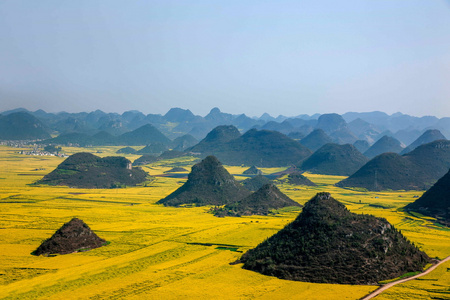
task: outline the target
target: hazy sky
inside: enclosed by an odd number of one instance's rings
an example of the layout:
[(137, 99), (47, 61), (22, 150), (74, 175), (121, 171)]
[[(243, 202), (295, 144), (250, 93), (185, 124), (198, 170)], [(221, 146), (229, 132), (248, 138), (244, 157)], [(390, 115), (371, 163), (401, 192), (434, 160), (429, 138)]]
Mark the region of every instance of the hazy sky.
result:
[(399, 111), (417, 116), (432, 115), (450, 117), (450, 2), (436, 0), (306, 1), (232, 1), (182, 1), (122, 1), (0, 0), (0, 111), (20, 107), (35, 110), (41, 108), (50, 112), (64, 111), (75, 112), (99, 109), (109, 112), (139, 110), (145, 113), (165, 113), (171, 107), (188, 108), (196, 114), (206, 115), (215, 105), (225, 112), (258, 116), (265, 112), (290, 116), (316, 113), (381, 110), (390, 114)]

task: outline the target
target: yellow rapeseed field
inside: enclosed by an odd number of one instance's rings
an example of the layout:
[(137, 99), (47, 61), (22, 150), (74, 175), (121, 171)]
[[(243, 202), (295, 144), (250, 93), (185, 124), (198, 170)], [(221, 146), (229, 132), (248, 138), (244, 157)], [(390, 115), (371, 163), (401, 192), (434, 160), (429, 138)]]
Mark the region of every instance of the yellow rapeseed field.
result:
[[(208, 213), (209, 207), (187, 208), (173, 208), (154, 204), (177, 188), (187, 179), (158, 176), (175, 166), (184, 166), (188, 171), (194, 162), (194, 158), (182, 158), (159, 162), (143, 167), (155, 179), (148, 185), (121, 189), (79, 189), (30, 185), (55, 168), (64, 159), (56, 157), (26, 156), (18, 154), (19, 149), (0, 145), (0, 299), (181, 299), (185, 298), (210, 299), (359, 299), (377, 288), (372, 286), (316, 284), (283, 280), (242, 269), (240, 264), (232, 265), (242, 254), (282, 228), (296, 217), (300, 211), (286, 211), (278, 215), (235, 218), (217, 218)], [(344, 177), (306, 174), (318, 187), (295, 187), (283, 183), (279, 188), (293, 199), (303, 204), (319, 191), (328, 191), (352, 211), (386, 218), (407, 237), (432, 257), (444, 258), (450, 254), (450, 229), (434, 225), (432, 219), (407, 214), (399, 209), (423, 193), (415, 191), (373, 193), (337, 188), (332, 185)], [(62, 225), (74, 217), (82, 219), (102, 238), (111, 244), (91, 251), (48, 257), (37, 257), (29, 254)], [(423, 278), (398, 285), (382, 294), (376, 299), (449, 299), (450, 266), (447, 262)], [(101, 156), (114, 155), (122, 147), (64, 148), (67, 154), (85, 151)], [(249, 167), (226, 167), (233, 174), (240, 174)], [(265, 174), (281, 170), (280, 168), (262, 169)], [(132, 161), (140, 156), (126, 155)]]

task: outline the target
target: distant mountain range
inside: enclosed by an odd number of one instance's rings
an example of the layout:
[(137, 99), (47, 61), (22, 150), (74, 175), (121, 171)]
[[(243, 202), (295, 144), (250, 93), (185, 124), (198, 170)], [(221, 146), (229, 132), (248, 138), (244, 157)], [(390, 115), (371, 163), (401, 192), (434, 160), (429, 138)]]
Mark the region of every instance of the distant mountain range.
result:
[[(316, 173), (334, 175), (352, 175), (347, 180), (340, 183), (346, 186), (364, 187), (370, 189), (418, 189), (430, 187), (441, 176), (440, 165), (446, 166), (446, 158), (442, 157), (416, 159), (411, 159), (411, 154), (425, 144), (438, 140), (447, 141), (445, 135), (450, 133), (450, 118), (423, 117), (419, 118), (397, 113), (391, 116), (380, 112), (312, 115), (301, 115), (290, 118), (281, 116), (273, 118), (266, 114), (258, 118), (250, 118), (243, 114), (235, 115), (224, 113), (217, 108), (212, 109), (209, 114), (204, 117), (194, 115), (191, 111), (179, 108), (172, 108), (164, 115), (150, 114), (146, 115), (137, 111), (129, 111), (122, 114), (106, 113), (99, 110), (88, 113), (47, 113), (41, 110), (30, 112), (24, 109), (5, 112), (0, 116), (0, 140), (36, 140), (43, 145), (84, 146), (104, 146), (108, 145), (143, 146), (136, 154), (144, 154), (134, 165), (147, 163), (165, 158), (157, 156), (170, 149), (177, 151), (167, 153), (168, 157), (187, 155), (204, 157), (214, 154), (223, 164), (265, 167), (298, 166), (301, 170)], [(376, 181), (370, 168), (380, 169), (376, 165), (382, 165), (393, 174), (398, 174), (398, 178), (387, 177), (392, 183), (383, 183), (382, 171), (377, 171)], [(417, 167), (417, 161), (430, 161), (436, 168), (431, 172), (429, 166)], [(398, 172), (409, 172), (414, 175), (399, 176)], [(372, 160), (365, 164), (367, 160), (365, 156)], [(408, 180), (407, 176), (413, 176), (412, 180)], [(398, 153), (405, 155), (391, 155)], [(364, 180), (356, 179), (366, 177)]]
[[(242, 133), (252, 129), (277, 131), (297, 139), (305, 137), (315, 129), (322, 129), (331, 140), (326, 142), (334, 142), (340, 144), (353, 143), (357, 140), (365, 140), (371, 145), (384, 135), (392, 136), (404, 144), (409, 145), (428, 129), (438, 129), (443, 136), (450, 136), (450, 117), (439, 118), (431, 116), (421, 117), (416, 117), (398, 113), (391, 115), (381, 112), (372, 112), (360, 113), (350, 112), (342, 115), (334, 114), (297, 115), (293, 117), (279, 116), (275, 118), (266, 113), (259, 117), (249, 117), (244, 114), (236, 115), (221, 112), (219, 108), (214, 108), (205, 117), (194, 115), (189, 109), (172, 108), (165, 115), (155, 114), (144, 114), (138, 111), (128, 111), (121, 114), (115, 113), (106, 113), (100, 110), (90, 112), (70, 113), (65, 112), (55, 113), (48, 113), (42, 110), (32, 112), (22, 108), (2, 112), (0, 116), (0, 139), (5, 140), (40, 139), (47, 139), (49, 135), (58, 136), (70, 133), (86, 134), (92, 136), (100, 132), (105, 132), (112, 136), (119, 136), (125, 133), (133, 131), (149, 123), (167, 137), (173, 139), (188, 134), (197, 140), (201, 140), (214, 128), (220, 125), (233, 125)], [(27, 122), (35, 129), (26, 126)], [(104, 139), (110, 137), (103, 133)]]
[(159, 145), (158, 153), (168, 149), (173, 142), (169, 139), (151, 124), (146, 124), (132, 131), (124, 133), (118, 136), (114, 136), (107, 132), (101, 131), (93, 135), (90, 135), (86, 133), (75, 132), (63, 134), (53, 138), (40, 141), (41, 144), (57, 144), (61, 145), (86, 146), (122, 145)]
[(50, 133), (49, 135), (48, 130), (43, 123), (36, 117), (25, 112), (17, 112), (6, 115), (0, 115), (0, 140), (32, 140), (45, 139), (50, 138)]
[[(275, 118), (266, 113), (258, 118), (224, 113), (215, 107), (204, 117), (195, 115), (188, 109), (172, 108), (165, 115), (153, 114), (146, 115), (138, 111), (128, 111), (121, 114), (103, 112), (99, 110), (88, 113), (48, 113), (42, 110), (31, 112), (23, 108), (0, 113), (0, 141), (26, 141), (55, 146), (136, 146), (120, 149), (124, 153), (143, 154), (132, 165), (139, 165), (190, 154), (202, 158), (213, 155), (226, 165), (265, 167), (296, 167), (301, 171), (323, 174), (350, 176), (336, 185), (343, 187), (358, 187), (373, 190), (427, 189), (450, 169), (449, 142), (445, 137), (450, 135), (450, 117), (440, 118), (429, 116), (420, 118), (398, 113), (390, 115), (380, 112), (333, 114), (299, 115), (295, 117), (279, 116)], [(141, 150), (135, 150), (138, 145)]]

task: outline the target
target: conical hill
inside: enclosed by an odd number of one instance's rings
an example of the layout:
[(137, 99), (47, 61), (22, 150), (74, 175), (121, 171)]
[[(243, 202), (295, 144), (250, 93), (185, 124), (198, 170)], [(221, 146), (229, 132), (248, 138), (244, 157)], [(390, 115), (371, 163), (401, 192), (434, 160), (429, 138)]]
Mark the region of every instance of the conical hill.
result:
[(37, 255), (60, 254), (65, 254), (97, 248), (105, 245), (106, 241), (100, 238), (90, 229), (88, 225), (78, 218), (73, 218), (72, 220), (65, 224), (53, 234), (53, 236), (43, 242), (32, 254)]
[(239, 131), (235, 126), (229, 125), (222, 125), (218, 126), (209, 132), (206, 137), (197, 144), (187, 150), (191, 152), (198, 152), (206, 155), (215, 152), (225, 144), (230, 141), (239, 138), (241, 135)]
[(316, 129), (302, 139), (301, 138), (300, 143), (309, 149), (313, 151), (315, 151), (322, 147), (324, 145), (328, 143), (332, 143), (333, 142), (332, 138), (325, 133), (324, 130), (320, 129)]
[(369, 190), (424, 190), (430, 188), (436, 181), (447, 173), (450, 167), (450, 141), (446, 140), (439, 140), (419, 146), (414, 150), (402, 156), (395, 153), (384, 153), (377, 156), (368, 162), (352, 175), (336, 184), (336, 186), (343, 187), (358, 187), (365, 188)]
[(262, 171), (257, 168), (257, 167), (253, 165), (254, 166), (252, 166), (243, 172), (242, 174), (249, 175), (261, 175), (262, 173)]
[(420, 251), (412, 244), (386, 220), (369, 215), (362, 215), (349, 212), (344, 205), (332, 198), (329, 193), (319, 193), (304, 205), (303, 210), (295, 220), (280, 231), (256, 247), (245, 253), (240, 260), (244, 263), (243, 268), (284, 279), (321, 283), (356, 284), (375, 284), (383, 280), (394, 278), (409, 272), (421, 271), (430, 259), (426, 254)]
[(385, 135), (372, 145), (368, 150), (364, 152), (364, 155), (370, 158), (372, 158), (380, 154), (389, 152), (398, 153), (399, 153), (404, 149), (401, 143), (396, 139), (392, 137)]
[(288, 173), (287, 179), (287, 183), (293, 185), (300, 185), (311, 186), (315, 186), (317, 185), (299, 172), (297, 171), (289, 174)]
[(289, 138), (283, 134), (275, 131), (251, 129), (241, 136), (236, 127), (232, 126), (218, 126), (213, 130), (198, 144), (186, 150), (188, 152), (198, 153), (202, 156), (213, 155), (225, 164), (238, 166), (243, 165), (257, 165), (261, 167), (276, 167), (289, 165), (299, 163), (311, 154), (311, 151), (296, 141)]
[(439, 130), (435, 129), (431, 129), (426, 131), (412, 143), (401, 152), (400, 154), (404, 154), (408, 153), (412, 151), (421, 145), (432, 142), (438, 140), (445, 140), (446, 138)]
[(233, 178), (215, 156), (208, 156), (199, 163), (193, 166), (191, 171), (185, 184), (168, 196), (156, 202), (168, 206), (179, 206), (184, 204), (188, 204), (200, 206), (207, 205), (222, 205), (240, 200), (251, 193)]
[(245, 179), (242, 183), (246, 188), (252, 191), (256, 191), (262, 187), (264, 185), (270, 183), (272, 183), (272, 180), (271, 180), (265, 176), (261, 175), (257, 175), (251, 178)]
[(354, 145), (356, 149), (362, 153), (363, 153), (369, 149), (370, 147), (370, 145), (368, 141), (366, 140), (357, 140), (357, 141), (353, 143), (353, 147)]
[(328, 175), (336, 175), (347, 176), (352, 174), (365, 164), (369, 160), (352, 145), (348, 144), (341, 145), (330, 143), (321, 147), (302, 163), (301, 169), (312, 173)]
[(273, 184), (266, 184), (259, 189), (259, 190), (245, 198), (237, 202), (225, 205), (223, 208), (219, 208), (215, 210), (215, 216), (224, 216), (261, 215), (268, 215), (271, 210), (275, 209), (279, 209), (284, 207), (295, 206), (301, 207), (301, 205), (291, 199), (283, 193)]
[(425, 215), (434, 217), (438, 219), (438, 221), (446, 225), (446, 226), (450, 226), (450, 171), (441, 178), (428, 190), (418, 199), (414, 202), (407, 205), (405, 209), (409, 211), (415, 211)]

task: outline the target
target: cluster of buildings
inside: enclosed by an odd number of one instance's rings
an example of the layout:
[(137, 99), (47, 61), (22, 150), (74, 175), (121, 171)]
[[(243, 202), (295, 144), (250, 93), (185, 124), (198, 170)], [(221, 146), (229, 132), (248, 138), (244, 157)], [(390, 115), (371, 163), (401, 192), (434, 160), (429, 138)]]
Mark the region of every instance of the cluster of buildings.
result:
[[(66, 154), (59, 151), (50, 151), (42, 150), (42, 145), (39, 145), (35, 144), (36, 140), (2, 140), (1, 142), (0, 140), (0, 145), (2, 145), (17, 148), (27, 148), (30, 150), (21, 150), (17, 153), (24, 155), (45, 156), (56, 156), (65, 158), (70, 156)], [(53, 148), (56, 150), (61, 150), (61, 148)]]
[(32, 149), (34, 150), (29, 151), (23, 150), (19, 151), (19, 154), (27, 155), (44, 156), (56, 156), (65, 158), (69, 156), (68, 154), (62, 153), (56, 152), (58, 153), (53, 153), (45, 151), (40, 150), (36, 148)]

